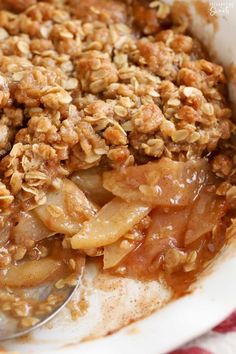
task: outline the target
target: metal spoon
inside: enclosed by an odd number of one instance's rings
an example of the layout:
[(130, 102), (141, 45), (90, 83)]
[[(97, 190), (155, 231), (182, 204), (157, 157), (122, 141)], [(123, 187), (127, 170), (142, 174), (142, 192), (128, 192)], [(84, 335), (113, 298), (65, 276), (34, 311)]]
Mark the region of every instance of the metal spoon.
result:
[(49, 321), (61, 311), (69, 301), (78, 288), (80, 284), (82, 275), (79, 276), (76, 286), (69, 286), (61, 289), (57, 289), (54, 284), (47, 284), (43, 286), (37, 288), (25, 290), (29, 293), (27, 296), (39, 302), (46, 300), (50, 294), (57, 295), (60, 299), (60, 303), (55, 306), (52, 310), (41, 316), (36, 316), (39, 318), (39, 322), (29, 327), (25, 328), (19, 328), (19, 320), (12, 316), (4, 313), (0, 311), (0, 341), (2, 341), (16, 338), (27, 334), (33, 330), (38, 328), (45, 324)]

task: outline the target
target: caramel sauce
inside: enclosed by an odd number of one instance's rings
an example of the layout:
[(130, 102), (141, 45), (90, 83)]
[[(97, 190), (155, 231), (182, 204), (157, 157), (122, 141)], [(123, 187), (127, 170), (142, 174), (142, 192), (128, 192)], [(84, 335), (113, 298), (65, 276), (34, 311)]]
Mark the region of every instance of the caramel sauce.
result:
[(184, 295), (190, 291), (190, 285), (194, 283), (202, 272), (220, 251), (226, 242), (226, 223), (222, 222), (218, 227), (218, 229), (214, 236), (210, 233), (202, 237), (188, 247), (183, 250), (188, 252), (195, 251), (197, 252), (197, 260), (194, 270), (186, 272), (181, 265), (173, 272), (168, 272), (165, 268), (164, 262), (165, 256), (165, 252), (161, 251), (153, 255), (153, 249), (157, 248), (159, 241), (161, 248), (165, 242), (165, 250), (169, 249), (173, 247), (173, 240), (157, 240), (147, 247), (145, 242), (141, 244), (133, 251), (116, 267), (111, 270), (111, 274), (117, 274), (120, 270), (125, 269), (124, 276), (146, 281), (153, 280), (160, 280), (170, 288), (172, 289), (174, 299)]
[[(227, 227), (230, 223), (230, 217), (225, 197), (220, 197), (215, 194), (216, 188), (219, 182), (215, 177), (209, 174), (204, 186), (199, 190), (198, 195), (187, 207), (166, 208), (155, 208), (149, 215), (152, 221), (143, 240), (115, 267), (111, 271), (110, 273), (142, 280), (159, 280), (172, 289), (174, 298), (180, 297), (190, 291), (190, 285), (194, 283), (198, 277), (219, 252), (226, 243), (227, 239), (226, 232)], [(193, 233), (201, 232), (203, 233), (187, 242), (189, 230)], [(208, 232), (208, 224), (211, 225)], [(190, 224), (193, 228), (191, 231)], [(203, 200), (206, 204), (202, 203)]]
[[(11, 288), (15, 290), (18, 289), (32, 288), (33, 287), (42, 285), (46, 283), (55, 283), (57, 280), (66, 278), (67, 277), (74, 273), (80, 274), (81, 270), (84, 265), (84, 257), (80, 255), (77, 251), (73, 251), (72, 249), (67, 249), (62, 247), (61, 239), (57, 239), (47, 239), (39, 243), (33, 248), (30, 251), (22, 260), (9, 265), (9, 267), (3, 270), (0, 270), (0, 288), (5, 288), (8, 281), (8, 276), (9, 272), (17, 271), (18, 266), (20, 270), (22, 264), (26, 266), (29, 274), (28, 278), (25, 278), (19, 282), (16, 280), (14, 286), (11, 273)], [(58, 265), (51, 273), (49, 268), (48, 272), (45, 277), (40, 280), (43, 280), (39, 282), (38, 274), (33, 275), (30, 271), (32, 262), (39, 262), (42, 260), (51, 261)], [(41, 258), (40, 253), (40, 247), (44, 246), (43, 247), (48, 251), (46, 257)], [(74, 269), (71, 268), (70, 261), (73, 260), (74, 264)], [(6, 277), (6, 283), (5, 283), (4, 279)], [(16, 273), (17, 278), (18, 273)]]

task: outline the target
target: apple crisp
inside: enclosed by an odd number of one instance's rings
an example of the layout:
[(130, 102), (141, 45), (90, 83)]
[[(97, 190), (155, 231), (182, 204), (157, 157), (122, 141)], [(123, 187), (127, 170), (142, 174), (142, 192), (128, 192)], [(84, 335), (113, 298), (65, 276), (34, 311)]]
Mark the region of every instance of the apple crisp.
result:
[(18, 290), (37, 286), (56, 279), (58, 288), (68, 285), (81, 270), (86, 257), (95, 257), (101, 261), (104, 271), (144, 279), (164, 279), (177, 295), (185, 291), (198, 274), (221, 249), (234, 232), (236, 201), (236, 157), (233, 136), (235, 128), (227, 92), (227, 80), (222, 66), (211, 61), (203, 45), (189, 31), (188, 18), (161, 1), (123, 0), (5, 0), (0, 3), (0, 269), (0, 299), (2, 310), (19, 318), (23, 327), (36, 323), (44, 308), (51, 310), (57, 301), (52, 297), (42, 306), (29, 304), (17, 294)]

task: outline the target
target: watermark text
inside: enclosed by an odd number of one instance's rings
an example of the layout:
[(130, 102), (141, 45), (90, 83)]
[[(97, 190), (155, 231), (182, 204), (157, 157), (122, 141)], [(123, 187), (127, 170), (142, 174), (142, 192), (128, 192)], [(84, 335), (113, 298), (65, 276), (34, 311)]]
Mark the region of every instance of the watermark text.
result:
[(210, 0), (210, 14), (211, 16), (222, 15), (229, 15), (231, 9), (233, 9), (235, 4), (234, 1), (235, 0)]

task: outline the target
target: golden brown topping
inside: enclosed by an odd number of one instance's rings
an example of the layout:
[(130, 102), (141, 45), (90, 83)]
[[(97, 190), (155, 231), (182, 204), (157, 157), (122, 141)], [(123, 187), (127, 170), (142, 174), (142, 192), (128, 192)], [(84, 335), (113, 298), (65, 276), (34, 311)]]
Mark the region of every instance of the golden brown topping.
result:
[(36, 3), (36, 0), (3, 0), (5, 1), (1, 4), (1, 8), (4, 8), (14, 12), (21, 12), (26, 10), (27, 8)]
[(174, 79), (177, 73), (176, 66), (177, 62), (175, 63), (176, 59), (173, 51), (162, 42), (156, 42), (152, 43), (146, 39), (141, 39), (137, 44), (141, 56), (144, 60), (144, 64), (147, 64), (148, 68), (155, 74), (163, 78)]
[(128, 141), (126, 136), (125, 132), (122, 131), (116, 127), (108, 127), (105, 131), (103, 135), (107, 142), (112, 145), (123, 145), (127, 144)]
[(77, 68), (82, 90), (90, 92), (96, 94), (103, 91), (108, 85), (117, 82), (118, 80), (117, 72), (114, 65), (110, 60), (109, 57), (104, 54), (100, 53), (96, 51), (92, 51), (85, 54), (79, 59)]
[(78, 129), (78, 136), (79, 142), (73, 147), (71, 155), (69, 159), (69, 169), (75, 170), (81, 168), (87, 168), (98, 164), (102, 156), (106, 154), (108, 150), (104, 140), (97, 134), (95, 132), (90, 124), (85, 122), (80, 122)]
[(230, 173), (233, 167), (233, 161), (227, 156), (222, 154), (218, 154), (220, 155), (215, 156), (212, 163), (212, 168), (213, 172), (217, 175), (221, 177), (227, 177)]
[[(77, 0), (40, 2), (33, 0), (1, 1), (0, 12), (0, 244), (0, 268), (9, 270), (3, 280), (7, 286), (13, 284), (12, 262), (21, 261), (24, 278), (15, 282), (16, 286), (23, 286), (32, 274), (24, 265), (28, 257), (33, 270), (37, 271), (37, 261), (44, 261), (36, 284), (46, 278), (45, 265), (51, 259), (50, 248), (45, 240), (59, 232), (59, 249), (67, 254), (66, 261), (71, 272), (78, 269), (76, 254), (70, 250), (72, 237), (73, 248), (85, 248), (84, 253), (94, 257), (104, 255), (104, 265), (108, 267), (116, 265), (142, 242), (141, 252), (148, 257), (143, 262), (154, 271), (160, 268), (161, 257), (166, 256), (162, 266), (169, 274), (181, 270), (187, 273), (195, 272), (200, 255), (190, 248), (205, 238), (217, 239), (219, 234), (224, 235), (223, 217), (227, 207), (235, 208), (235, 161), (232, 142), (228, 140), (235, 129), (231, 119), (231, 110), (227, 101), (226, 80), (222, 67), (207, 60), (199, 42), (188, 34), (188, 15), (183, 11), (176, 13), (177, 4), (172, 7), (161, 1)], [(56, 303), (54, 298), (38, 306), (35, 315), (26, 301), (15, 298), (11, 309), (8, 301), (3, 300), (3, 307), (22, 320), (22, 327), (38, 322), (38, 317)], [(56, 284), (60, 288), (75, 282), (75, 278), (62, 275)], [(59, 263), (48, 263), (53, 274), (61, 269), (61, 256)], [(205, 165), (209, 155), (209, 167), (221, 180), (215, 180)], [(117, 210), (123, 218), (117, 227)], [(169, 226), (175, 230), (175, 235), (171, 234)], [(161, 242), (149, 242), (154, 237)], [(205, 221), (198, 227), (199, 218)], [(71, 182), (71, 177), (82, 191)], [(156, 209), (147, 217), (154, 205)], [(93, 232), (95, 243), (88, 230)], [(57, 242), (53, 239), (53, 250)], [(101, 179), (104, 173), (104, 187)]]
[(160, 28), (160, 24), (157, 16), (156, 9), (149, 5), (147, 1), (134, 0), (133, 3), (133, 12), (135, 24), (146, 34), (149, 34), (157, 32)]
[(174, 31), (170, 30), (167, 30), (163, 31), (159, 31), (155, 38), (158, 41), (164, 42), (165, 44), (169, 46), (177, 53), (191, 53), (191, 52), (193, 48), (193, 39), (189, 36), (181, 34), (175, 34)]
[[(131, 6), (117, 0), (102, 3), (96, 0), (83, 1), (78, 4), (76, 0), (70, 0), (68, 9), (58, 3), (13, 2), (9, 0), (5, 5), (11, 10), (21, 12), (17, 15), (5, 10), (0, 11), (1, 43), (0, 69), (2, 73), (0, 83), (0, 105), (4, 110), (0, 120), (0, 156), (10, 153), (2, 159), (0, 166), (7, 188), (15, 195), (22, 191), (28, 195), (34, 195), (42, 201), (44, 187), (50, 184), (55, 175), (62, 176), (78, 168), (87, 168), (97, 164), (106, 157), (106, 163), (113, 167), (133, 164), (149, 157), (173, 156), (182, 158), (201, 157), (204, 151), (215, 149), (220, 138), (227, 139), (234, 128), (229, 121), (231, 112), (226, 104), (223, 92), (217, 85), (226, 83), (222, 68), (204, 59), (194, 60), (191, 56), (197, 42), (184, 33), (176, 33), (171, 23), (169, 7), (160, 2), (134, 1)], [(139, 30), (155, 32), (155, 38), (146, 38), (136, 32), (127, 18), (129, 13)], [(28, 174), (31, 169), (35, 175), (48, 174), (46, 179), (31, 178)], [(66, 168), (60, 165), (62, 161), (66, 161)], [(74, 18), (72, 12), (83, 21)], [(163, 30), (167, 23), (170, 29)], [(177, 21), (172, 13), (175, 26)], [(30, 151), (31, 143), (35, 147)], [(169, 81), (178, 78), (175, 82)]]
[(8, 84), (7, 80), (1, 74), (0, 79), (0, 108), (2, 108), (7, 105), (10, 95), (9, 91)]
[(132, 116), (132, 120), (134, 127), (138, 132), (143, 133), (152, 133), (156, 131), (164, 119), (164, 115), (163, 114), (157, 105), (153, 104), (148, 104), (150, 105), (144, 105), (140, 107), (136, 113)]
[(6, 209), (10, 206), (14, 199), (10, 192), (2, 182), (0, 182), (0, 212), (4, 211)]
[(127, 10), (125, 4), (120, 1), (116, 0), (110, 0), (108, 3), (107, 0), (69, 0), (69, 3), (73, 12), (77, 18), (81, 19), (84, 21), (92, 21), (99, 20), (103, 22), (111, 23), (118, 22), (126, 22)]

